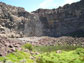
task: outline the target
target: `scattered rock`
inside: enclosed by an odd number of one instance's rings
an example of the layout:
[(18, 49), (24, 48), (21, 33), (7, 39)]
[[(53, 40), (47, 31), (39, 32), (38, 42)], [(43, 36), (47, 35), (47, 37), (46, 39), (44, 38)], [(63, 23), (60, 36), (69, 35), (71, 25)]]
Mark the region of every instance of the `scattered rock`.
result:
[[(12, 52), (16, 51), (16, 48), (17, 50), (21, 50), (21, 45), (23, 45), (23, 43), (20, 42), (20, 41), (14, 41), (14, 40), (10, 40), (4, 37), (0, 37), (0, 45), (2, 45), (0, 46), (0, 56), (5, 56), (7, 53), (12, 53)], [(16, 47), (16, 45), (18, 46)], [(17, 44), (18, 44), (18, 45)]]
[(62, 50), (57, 50), (56, 53), (62, 53)]
[[(24, 43), (30, 43), (34, 46), (43, 46), (41, 45), (46, 46), (59, 46), (57, 45), (62, 46), (68, 45), (75, 46), (80, 46), (84, 47), (84, 37), (73, 37), (63, 36), (58, 38), (50, 37), (43, 36), (41, 37), (31, 37), (31, 40), (30, 37), (24, 38), (18, 38), (18, 40), (20, 40)], [(23, 39), (24, 39), (24, 40), (23, 41)]]

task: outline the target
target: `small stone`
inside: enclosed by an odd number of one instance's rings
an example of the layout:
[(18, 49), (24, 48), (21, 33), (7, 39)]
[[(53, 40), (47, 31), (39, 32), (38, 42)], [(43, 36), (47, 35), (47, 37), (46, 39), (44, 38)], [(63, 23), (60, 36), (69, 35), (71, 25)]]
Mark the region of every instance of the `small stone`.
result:
[(62, 53), (62, 51), (61, 50), (57, 50), (56, 53)]

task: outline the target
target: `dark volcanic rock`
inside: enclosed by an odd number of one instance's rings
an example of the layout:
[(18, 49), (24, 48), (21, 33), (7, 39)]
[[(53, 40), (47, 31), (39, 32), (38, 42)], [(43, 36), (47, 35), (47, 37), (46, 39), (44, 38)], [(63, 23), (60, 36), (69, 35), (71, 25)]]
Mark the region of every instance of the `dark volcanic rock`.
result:
[[(38, 10), (31, 13), (30, 13), (26, 11), (25, 10), (24, 8), (12, 6), (8, 5), (4, 3), (0, 2), (0, 25), (5, 29), (0, 29), (1, 32), (0, 32), (2, 36), (5, 35), (5, 36), (10, 37), (16, 37), (31, 36), (51, 36), (55, 37), (64, 36), (75, 36), (73, 37), (78, 36), (76, 37), (84, 36), (84, 31), (83, 33), (84, 29), (84, 4), (83, 0), (80, 1), (75, 3), (69, 4), (67, 4), (62, 7), (60, 7), (56, 9), (38, 9)], [(82, 32), (82, 33), (79, 32), (83, 31)], [(3, 35), (2, 34), (3, 32)]]
[(83, 0), (82, 1), (75, 3), (70, 4), (72, 5), (68, 4), (64, 5), (63, 7), (58, 7), (60, 8), (50, 10), (46, 9), (37, 9), (39, 10), (32, 12), (38, 14), (39, 17), (43, 25), (43, 31), (44, 35), (51, 36), (58, 36), (56, 37), (63, 36), (79, 36), (77, 37), (82, 36), (84, 36), (84, 35), (81, 34), (84, 34), (83, 30), (84, 32), (84, 7)]
[[(27, 36), (41, 36), (42, 34), (42, 25), (40, 21), (38, 16), (34, 14), (32, 14), (24, 10), (24, 8), (17, 7), (13, 6), (7, 5), (4, 3), (0, 2), (0, 24), (3, 28), (4, 26), (4, 30), (0, 30), (2, 35), (2, 31), (3, 32), (5, 32), (3, 35), (5, 34), (7, 37), (10, 35), (12, 35), (9, 37), (18, 37), (15, 35), (19, 34), (21, 36), (17, 36), (19, 37), (24, 35)], [(8, 34), (9, 32), (9, 35)]]

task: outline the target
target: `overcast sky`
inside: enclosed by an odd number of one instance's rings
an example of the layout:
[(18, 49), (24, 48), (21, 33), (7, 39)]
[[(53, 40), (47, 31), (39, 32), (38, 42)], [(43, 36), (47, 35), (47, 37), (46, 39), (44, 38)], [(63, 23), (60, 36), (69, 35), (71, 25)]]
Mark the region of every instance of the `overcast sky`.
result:
[(79, 0), (0, 0), (1, 1), (14, 6), (23, 7), (28, 11), (30, 11), (28, 12), (34, 11), (39, 8), (50, 9), (60, 7), (58, 6), (63, 6), (65, 4), (69, 3), (70, 4), (74, 2), (81, 1)]

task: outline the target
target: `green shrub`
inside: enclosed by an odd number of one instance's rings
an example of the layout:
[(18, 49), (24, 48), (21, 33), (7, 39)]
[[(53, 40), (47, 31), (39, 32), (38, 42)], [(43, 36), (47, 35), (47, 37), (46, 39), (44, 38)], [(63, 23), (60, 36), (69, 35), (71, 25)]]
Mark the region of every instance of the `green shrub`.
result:
[(23, 48), (31, 50), (33, 50), (33, 48), (32, 44), (28, 43), (24, 45), (23, 44)]
[(78, 55), (83, 55), (84, 57), (84, 49), (83, 48), (79, 48), (77, 49), (76, 49), (75, 53), (80, 54)]

